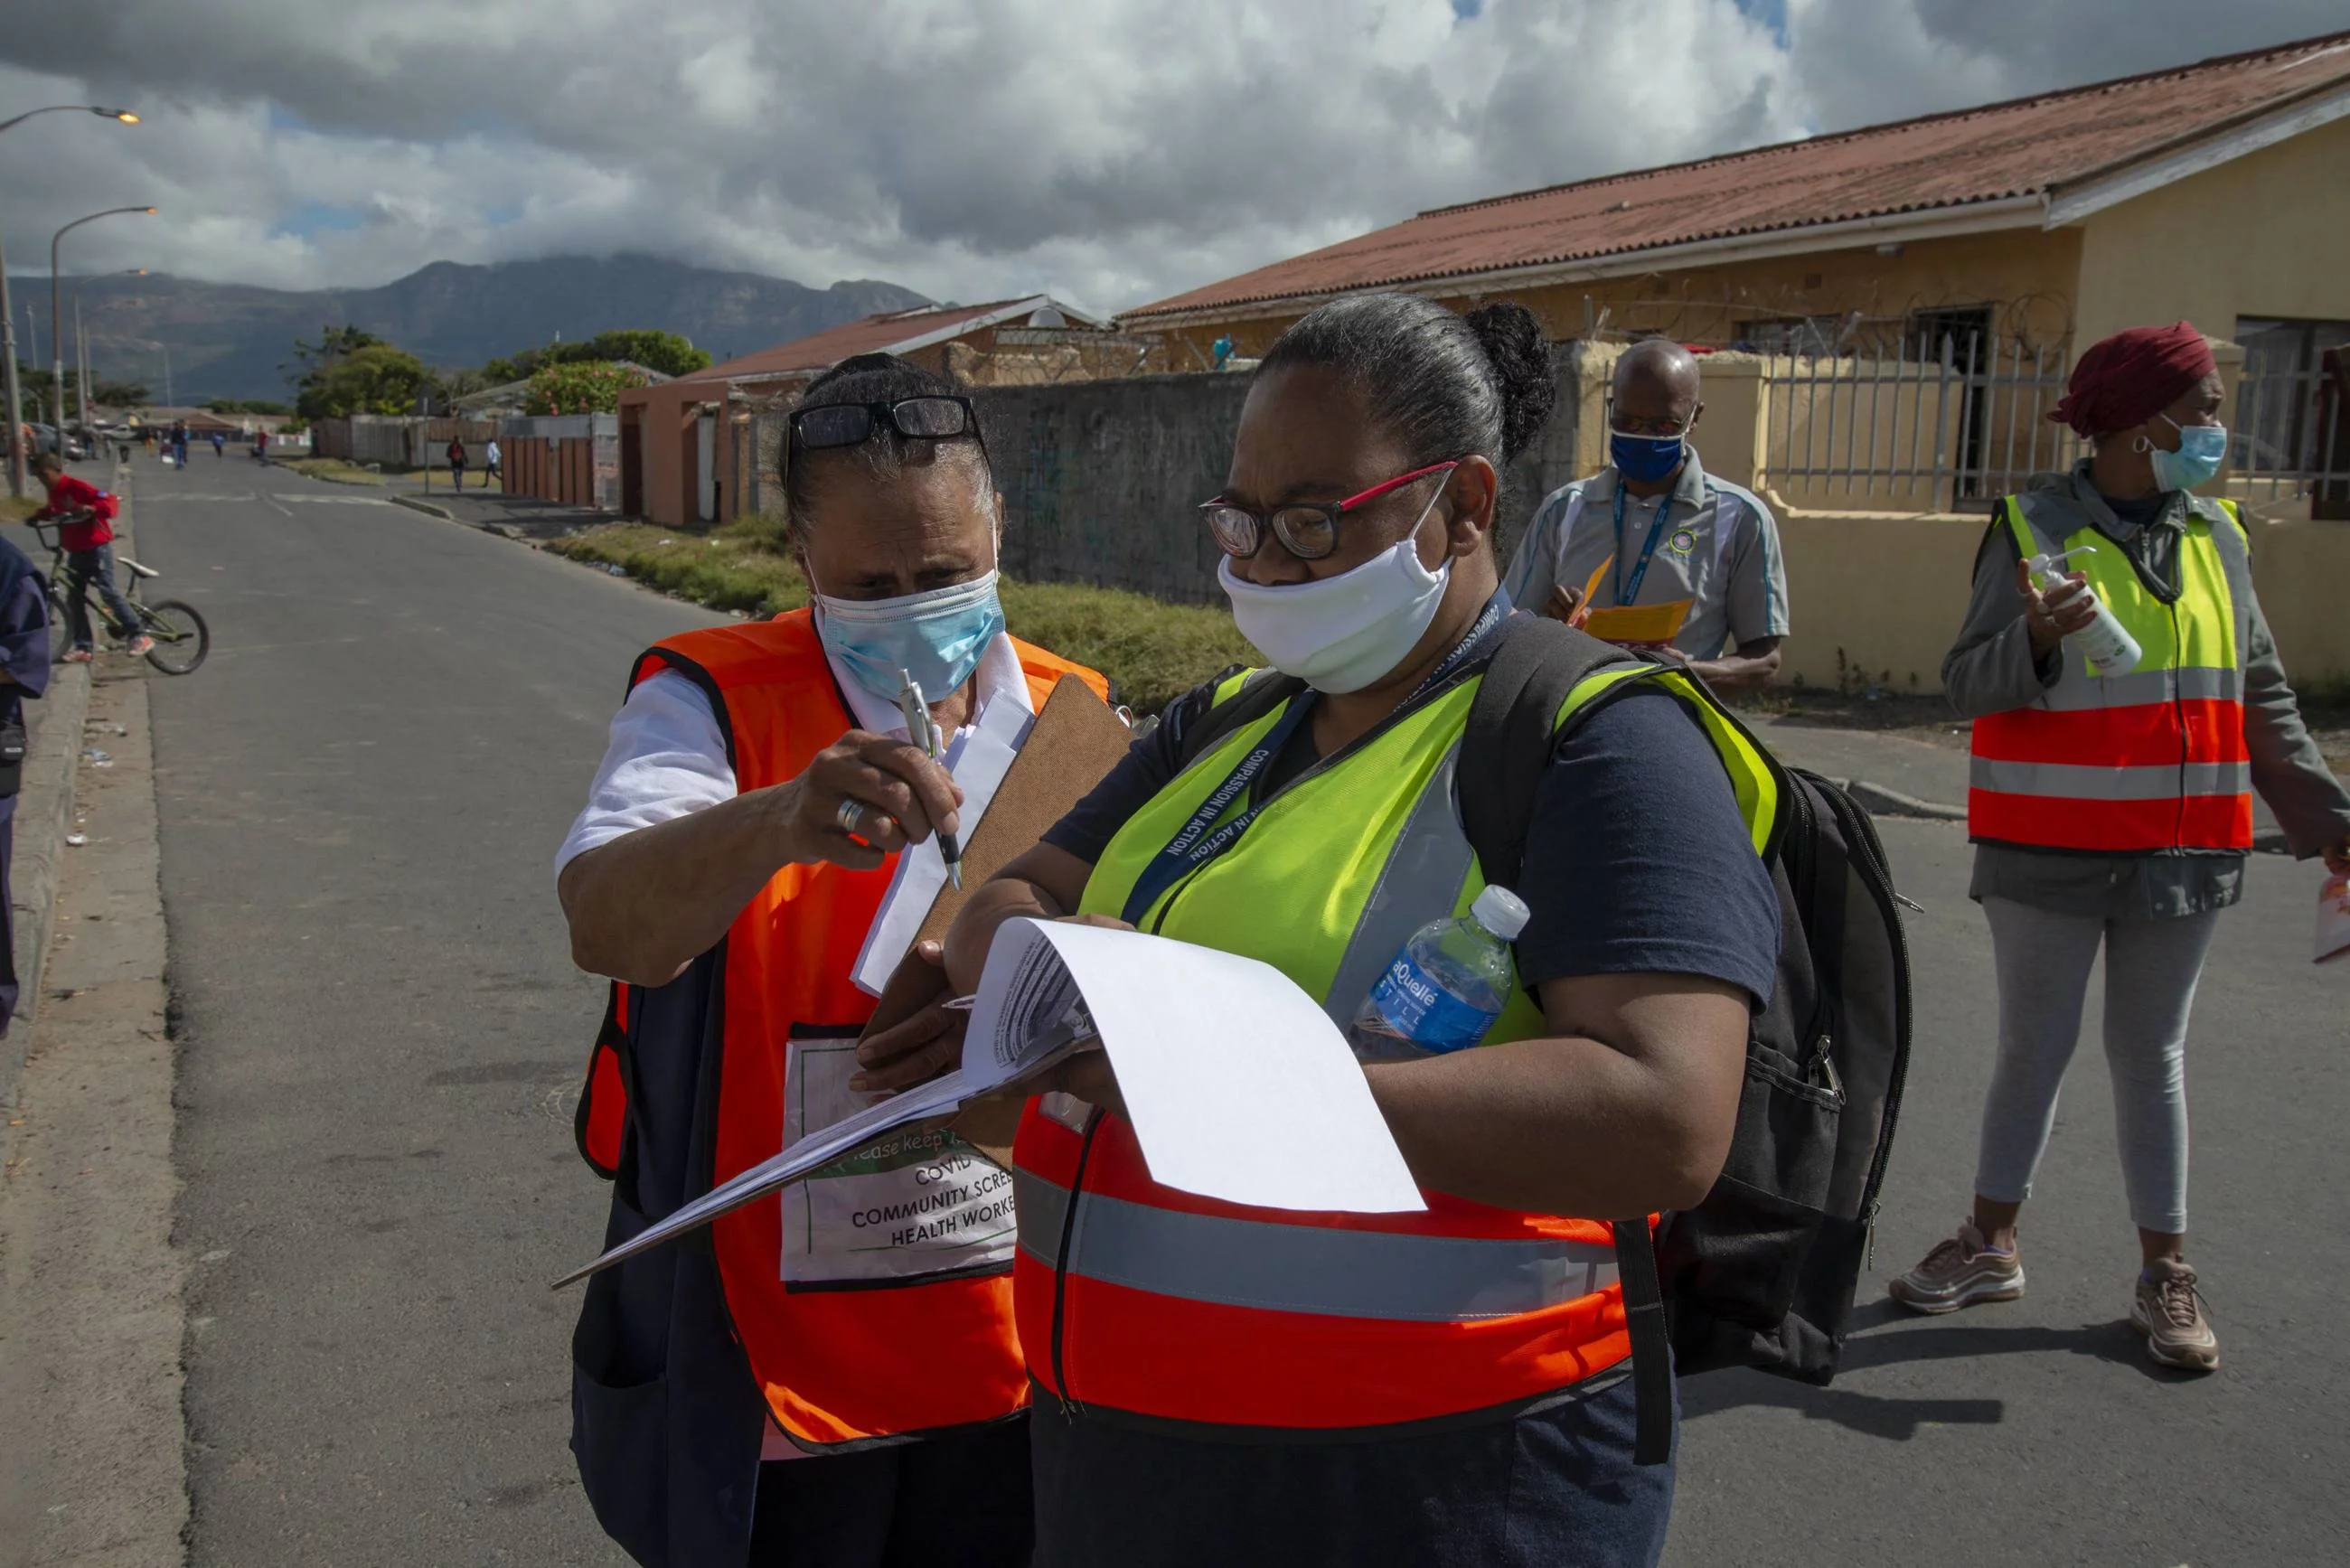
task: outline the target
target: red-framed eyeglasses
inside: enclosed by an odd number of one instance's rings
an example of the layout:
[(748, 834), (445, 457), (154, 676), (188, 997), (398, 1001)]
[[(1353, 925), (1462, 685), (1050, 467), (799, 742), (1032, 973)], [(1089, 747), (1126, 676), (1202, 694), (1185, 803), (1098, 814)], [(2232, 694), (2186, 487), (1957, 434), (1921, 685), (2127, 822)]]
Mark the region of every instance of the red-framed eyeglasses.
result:
[(1452, 460), (1418, 468), (1329, 505), (1293, 504), (1278, 508), (1266, 517), (1220, 497), (1202, 504), (1200, 509), (1219, 548), (1232, 558), (1246, 559), (1258, 553), (1269, 530), (1294, 556), (1305, 560), (1321, 559), (1332, 554), (1337, 545), (1339, 516), (1422, 478), (1452, 471), (1461, 460)]

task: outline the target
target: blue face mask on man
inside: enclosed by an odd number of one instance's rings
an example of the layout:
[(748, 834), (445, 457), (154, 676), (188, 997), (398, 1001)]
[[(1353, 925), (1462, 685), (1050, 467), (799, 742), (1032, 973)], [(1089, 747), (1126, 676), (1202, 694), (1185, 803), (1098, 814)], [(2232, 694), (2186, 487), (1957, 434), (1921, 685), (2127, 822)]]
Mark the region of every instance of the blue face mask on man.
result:
[(877, 600), (843, 599), (814, 593), (820, 641), (862, 688), (887, 701), (897, 701), (902, 671), (918, 682), (926, 697), (936, 701), (960, 689), (972, 675), (991, 641), (1006, 628), (998, 594), (998, 574), (992, 570), (977, 579), (920, 593)]
[(1667, 437), (1639, 435), (1611, 429), (1609, 441), (1610, 459), (1621, 476), (1636, 483), (1652, 483), (1663, 480), (1676, 472), (1686, 458), (1687, 432)]
[(2180, 433), (2180, 446), (2175, 452), (2154, 446), (2147, 451), (2154, 479), (2159, 490), (2166, 492), (2189, 490), (2213, 478), (2225, 462), (2229, 433), (2223, 425), (2183, 426), (2163, 415)]

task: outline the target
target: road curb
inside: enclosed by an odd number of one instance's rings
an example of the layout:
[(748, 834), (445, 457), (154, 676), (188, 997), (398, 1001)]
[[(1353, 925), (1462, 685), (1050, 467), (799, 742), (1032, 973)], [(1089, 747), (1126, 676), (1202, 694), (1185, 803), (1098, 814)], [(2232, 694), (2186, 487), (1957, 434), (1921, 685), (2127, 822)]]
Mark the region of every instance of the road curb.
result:
[(1873, 815), (1910, 817), (1944, 821), (1965, 821), (1968, 815), (1965, 807), (1925, 800), (1863, 779), (1853, 779), (1845, 786), (1853, 798)]
[(19, 998), (9, 1034), (0, 1042), (0, 1104), (13, 1105), (26, 1042), (42, 997), (44, 967), (52, 940), (66, 836), (71, 827), (78, 764), (85, 744), (84, 732), (90, 691), (91, 667), (84, 664), (57, 665), (44, 696), (27, 703), (28, 744), (15, 821), (10, 887)]
[(388, 498), (394, 504), (444, 521), (452, 522), (459, 521), (449, 510), (408, 494), (394, 493)]

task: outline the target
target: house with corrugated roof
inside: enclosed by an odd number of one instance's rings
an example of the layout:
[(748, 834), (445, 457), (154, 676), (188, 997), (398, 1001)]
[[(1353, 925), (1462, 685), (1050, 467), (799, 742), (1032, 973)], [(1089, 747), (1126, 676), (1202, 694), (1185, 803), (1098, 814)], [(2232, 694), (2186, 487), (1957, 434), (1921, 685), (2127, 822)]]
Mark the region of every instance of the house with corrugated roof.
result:
[(1222, 337), (1241, 357), (1262, 353), (1282, 328), (1320, 302), (1353, 291), (1399, 287), (1461, 305), (1503, 296), (1527, 303), (1559, 340), (1667, 335), (1694, 345), (1809, 355), (1953, 353), (1983, 363), (2002, 345), (2063, 354), (2126, 325), (2190, 318), (2210, 336), (2245, 345), (2248, 371), (2315, 372), (2320, 356), (2350, 338), (2350, 32), (2083, 88), (1450, 206), (1125, 312), (1127, 329), (1172, 334), (1203, 355)]
[(974, 305), (933, 305), (870, 316), (619, 397), (620, 510), (668, 526), (724, 521), (758, 505), (761, 488), (774, 480), (758, 412), (789, 406), (799, 389), (834, 365), (863, 353), (891, 353), (964, 383), (983, 385), (1040, 379), (1040, 366), (1082, 361), (1087, 338), (1108, 337), (1108, 323), (1045, 294)]

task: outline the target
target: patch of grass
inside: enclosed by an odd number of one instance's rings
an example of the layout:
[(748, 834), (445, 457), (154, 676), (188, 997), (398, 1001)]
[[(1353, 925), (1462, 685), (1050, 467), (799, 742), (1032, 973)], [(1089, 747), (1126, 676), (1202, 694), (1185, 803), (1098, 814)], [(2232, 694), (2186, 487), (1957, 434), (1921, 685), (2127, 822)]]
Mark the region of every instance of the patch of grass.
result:
[(386, 482), (382, 473), (340, 459), (326, 458), (308, 458), (278, 462), (277, 466), (309, 478), (335, 483), (380, 486)]
[(27, 495), (23, 497), (0, 496), (0, 521), (21, 522), (39, 509), (43, 503), (38, 496)]
[(620, 567), (626, 575), (696, 604), (769, 617), (807, 603), (807, 587), (788, 556), (762, 548), (740, 523), (707, 536), (639, 524), (610, 524), (548, 542), (546, 548), (577, 561)]
[(1170, 604), (1136, 593), (1078, 585), (1019, 583), (1006, 579), (1001, 591), (1009, 629), (1024, 639), (1104, 672), (1117, 683), (1118, 696), (1139, 713), (1149, 713), (1231, 665), (1259, 663), (1258, 657), (1236, 630), (1229, 612), (1220, 607)]
[[(1149, 713), (1230, 665), (1255, 660), (1222, 607), (1169, 604), (1139, 594), (1076, 585), (1022, 583), (1004, 579), (1001, 593), (1010, 630), (1023, 639), (1104, 672), (1115, 681), (1120, 699), (1139, 712)], [(546, 548), (580, 562), (620, 568), (625, 574), (692, 602), (767, 617), (807, 603), (808, 588), (788, 555), (781, 553), (781, 526), (775, 519), (751, 515), (706, 535), (630, 524), (602, 526), (546, 543)]]

